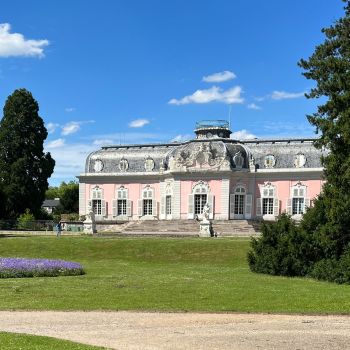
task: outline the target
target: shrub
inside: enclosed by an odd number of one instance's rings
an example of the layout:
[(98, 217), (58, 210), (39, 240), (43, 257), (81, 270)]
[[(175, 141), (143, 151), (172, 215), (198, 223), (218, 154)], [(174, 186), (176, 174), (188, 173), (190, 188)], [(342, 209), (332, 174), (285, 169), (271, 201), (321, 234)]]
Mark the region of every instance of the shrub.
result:
[(341, 284), (345, 283), (350, 285), (350, 249), (347, 249), (342, 256), (338, 259), (335, 258), (331, 259), (323, 259), (314, 264), (313, 268), (310, 272), (309, 276), (317, 279), (324, 280)]
[(297, 275), (306, 275), (309, 270), (307, 262), (310, 258), (310, 243), (302, 229), (298, 227), (288, 215), (282, 214), (275, 222), (267, 223), (263, 223), (262, 228), (262, 236), (258, 238), (252, 238), (251, 245), (252, 249), (248, 254), (248, 262), (252, 271), (260, 273), (266, 273), (276, 275), (296, 276)]
[(18, 228), (21, 229), (31, 229), (32, 227), (32, 225), (35, 220), (35, 218), (28, 208), (27, 208), (24, 213), (20, 215), (17, 221), (18, 223)]
[(0, 278), (11, 278), (34, 277), (45, 277), (43, 276), (52, 277), (60, 276), (77, 275), (81, 275), (85, 273), (83, 268), (81, 264), (75, 262), (71, 262), (60, 260), (38, 259), (12, 258), (0, 258)]

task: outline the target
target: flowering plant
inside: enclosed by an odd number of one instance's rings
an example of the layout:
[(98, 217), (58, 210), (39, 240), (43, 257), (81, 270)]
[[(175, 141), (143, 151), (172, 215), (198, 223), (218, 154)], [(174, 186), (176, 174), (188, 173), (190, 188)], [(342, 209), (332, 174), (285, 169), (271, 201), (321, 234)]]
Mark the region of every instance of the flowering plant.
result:
[(83, 268), (81, 264), (74, 262), (70, 262), (62, 260), (40, 259), (12, 258), (0, 258), (0, 278), (10, 278), (33, 277), (40, 277), (47, 276), (51, 277), (60, 276), (77, 275), (81, 275), (85, 273)]

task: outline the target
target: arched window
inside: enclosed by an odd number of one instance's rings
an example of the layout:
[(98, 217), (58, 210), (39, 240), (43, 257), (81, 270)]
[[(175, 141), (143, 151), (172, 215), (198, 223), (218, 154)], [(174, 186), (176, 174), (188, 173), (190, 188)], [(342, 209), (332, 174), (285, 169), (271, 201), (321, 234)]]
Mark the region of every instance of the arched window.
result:
[(96, 186), (91, 189), (91, 193), (90, 197), (91, 199), (88, 204), (88, 210), (93, 212), (96, 216), (106, 216), (107, 212), (106, 203), (104, 199), (104, 194), (103, 189), (98, 186)]
[(154, 198), (154, 188), (150, 187), (150, 185), (147, 185), (142, 191), (142, 198), (138, 200), (138, 214), (140, 217), (143, 216), (156, 216), (157, 214), (157, 203), (155, 199)]
[(256, 213), (257, 216), (265, 216), (267, 219), (275, 217), (279, 215), (279, 199), (277, 198), (276, 191), (276, 187), (270, 183), (269, 182), (264, 184), (264, 185), (260, 187), (261, 198), (257, 198)]
[(208, 203), (210, 211), (209, 214), (209, 218), (212, 219), (214, 212), (214, 196), (210, 193), (210, 189), (209, 184), (203, 181), (200, 181), (194, 185), (192, 189), (192, 193), (188, 196), (188, 218), (202, 217), (203, 212), (204, 204)]
[(160, 209), (160, 219), (172, 219), (173, 201), (173, 188), (171, 183), (167, 182), (163, 183), (161, 183), (161, 188)]
[(123, 186), (120, 186), (120, 187), (116, 189), (116, 198), (113, 202), (113, 216), (126, 217), (132, 216), (131, 215), (131, 209), (132, 207), (131, 202), (128, 198), (128, 189)]
[(306, 197), (306, 190), (307, 190), (306, 186), (299, 182), (298, 183), (291, 187), (291, 195), (287, 203), (287, 212), (289, 215), (298, 216), (302, 215), (306, 212), (306, 208), (310, 206), (310, 199)]

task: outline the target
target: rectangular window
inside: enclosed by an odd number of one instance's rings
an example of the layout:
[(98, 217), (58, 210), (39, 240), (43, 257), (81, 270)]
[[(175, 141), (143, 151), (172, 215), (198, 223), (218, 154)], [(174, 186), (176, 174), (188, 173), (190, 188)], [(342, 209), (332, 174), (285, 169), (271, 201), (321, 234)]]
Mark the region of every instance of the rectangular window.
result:
[(92, 201), (92, 209), (94, 214), (97, 215), (102, 215), (102, 204), (101, 200), (97, 200), (95, 199), (93, 200)]
[(234, 198), (235, 201), (234, 212), (235, 215), (243, 215), (244, 213), (244, 195), (238, 195), (236, 194)]
[(166, 197), (166, 215), (171, 215), (171, 197), (172, 196), (168, 195)]
[(205, 194), (195, 194), (195, 215), (198, 215), (203, 213), (203, 208), (207, 201), (207, 195)]
[(117, 215), (120, 216), (126, 216), (126, 202), (128, 202), (124, 199), (120, 200), (118, 200), (117, 207)]
[(296, 215), (303, 214), (304, 212), (304, 198), (293, 198), (292, 203), (292, 215)]
[(152, 215), (152, 202), (154, 202), (150, 199), (144, 199), (143, 202), (143, 213), (144, 217), (146, 215)]
[(262, 207), (263, 211), (262, 214), (265, 215), (273, 215), (273, 210), (274, 198), (263, 198), (262, 201)]

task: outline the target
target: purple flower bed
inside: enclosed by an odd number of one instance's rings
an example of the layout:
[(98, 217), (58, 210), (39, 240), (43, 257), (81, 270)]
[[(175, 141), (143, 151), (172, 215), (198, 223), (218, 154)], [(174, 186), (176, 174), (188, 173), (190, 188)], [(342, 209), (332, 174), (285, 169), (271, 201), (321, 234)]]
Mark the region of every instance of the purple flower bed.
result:
[(81, 275), (85, 273), (82, 265), (78, 263), (65, 261), (61, 260), (39, 259), (13, 258), (0, 258), (0, 278), (10, 278), (33, 277), (41, 277), (46, 276), (51, 277), (60, 276), (77, 275)]

